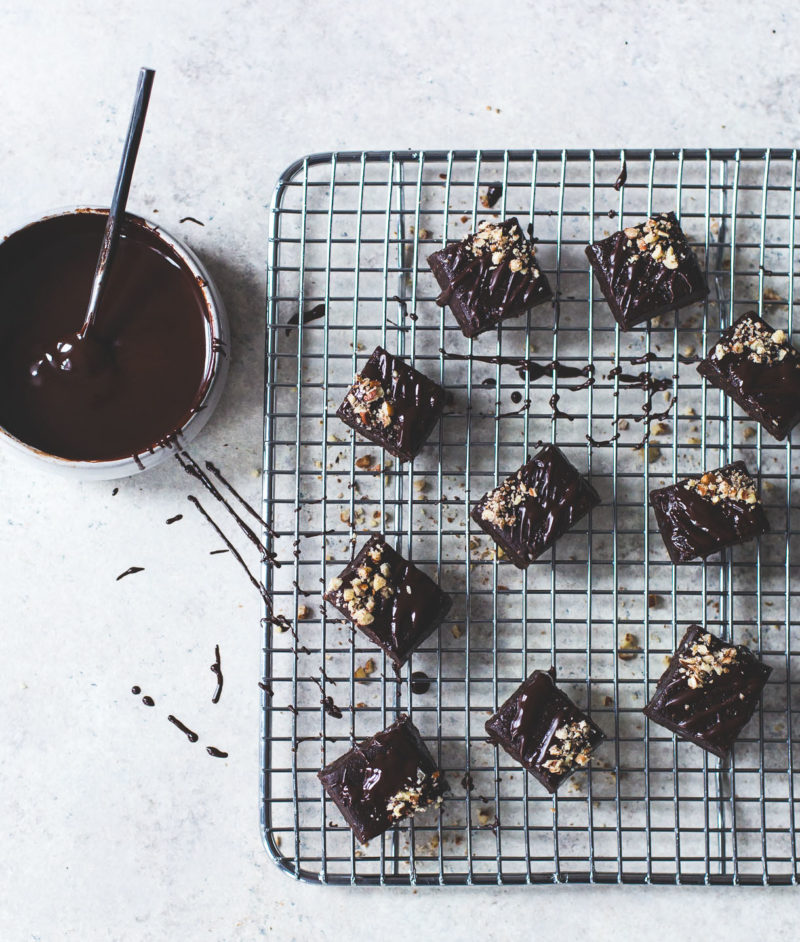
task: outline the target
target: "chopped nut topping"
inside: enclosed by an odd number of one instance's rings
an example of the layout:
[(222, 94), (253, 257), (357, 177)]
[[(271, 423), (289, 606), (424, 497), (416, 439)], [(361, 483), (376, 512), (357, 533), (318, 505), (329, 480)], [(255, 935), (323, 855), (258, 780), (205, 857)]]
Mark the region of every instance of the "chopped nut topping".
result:
[[(348, 392), (346, 399), (359, 421), (365, 426), (385, 428), (392, 424), (395, 411), (393, 404), (389, 401), (387, 392), (378, 381), (366, 378), (358, 374), (353, 385)], [(371, 456), (364, 456), (356, 462), (358, 467), (369, 467), (372, 461)], [(369, 464), (364, 460), (369, 457)]]
[(639, 652), (639, 642), (637, 637), (631, 633), (626, 633), (619, 647), (618, 656), (620, 660), (632, 660)]
[(330, 601), (338, 607), (345, 610), (357, 625), (364, 627), (374, 622), (374, 610), (379, 600), (388, 601), (395, 593), (395, 589), (387, 583), (387, 578), (391, 573), (391, 566), (383, 561), (383, 547), (379, 544), (372, 547), (351, 578), (349, 585), (345, 585), (341, 577), (337, 577), (330, 582), (328, 590)]
[(482, 519), (502, 527), (511, 527), (516, 523), (517, 517), (516, 508), (528, 497), (536, 498), (538, 494), (536, 488), (525, 484), (519, 471), (516, 475), (505, 480), (493, 491), (488, 494), (481, 512)]
[(668, 214), (656, 214), (643, 223), (625, 228), (623, 232), (627, 239), (627, 246), (633, 252), (628, 261), (635, 261), (642, 254), (647, 254), (655, 261), (660, 263), (669, 270), (677, 269), (682, 259), (686, 257), (686, 246), (678, 225)]
[(491, 261), (490, 270), (507, 263), (510, 272), (527, 274), (530, 270), (535, 278), (540, 274), (534, 263), (535, 248), (525, 237), (517, 224), (509, 228), (501, 223), (495, 223), (484, 220), (478, 224), (477, 232), (467, 238), (467, 250), (476, 258), (489, 256)]
[(793, 350), (786, 332), (780, 329), (772, 331), (761, 321), (748, 317), (739, 322), (729, 337), (716, 344), (712, 357), (720, 361), (729, 354), (741, 355), (746, 353), (747, 359), (755, 363), (773, 363), (782, 361)]
[(682, 486), (687, 490), (694, 490), (702, 497), (710, 499), (712, 503), (717, 503), (721, 500), (733, 501), (734, 500), (743, 501), (751, 505), (757, 504), (759, 500), (756, 490), (755, 483), (751, 477), (738, 469), (723, 469), (713, 472), (706, 472), (698, 479), (690, 479)]
[(717, 676), (727, 673), (730, 669), (730, 665), (737, 660), (738, 654), (737, 649), (732, 646), (724, 646), (711, 650), (713, 640), (711, 634), (703, 634), (699, 641), (693, 642), (689, 648), (690, 655), (679, 658), (681, 666), (678, 672), (687, 678), (687, 685), (693, 689), (712, 683)]
[(592, 748), (590, 737), (590, 728), (585, 720), (575, 722), (571, 722), (556, 729), (553, 742), (550, 746), (547, 755), (553, 757), (543, 762), (543, 767), (555, 775), (561, 775), (576, 766), (586, 766), (591, 756)]
[(436, 787), (440, 774), (437, 770), (428, 775), (422, 770), (418, 768), (416, 784), (410, 784), (393, 795), (387, 803), (387, 810), (394, 819), (400, 819), (414, 815), (423, 810), (441, 805), (443, 799)]

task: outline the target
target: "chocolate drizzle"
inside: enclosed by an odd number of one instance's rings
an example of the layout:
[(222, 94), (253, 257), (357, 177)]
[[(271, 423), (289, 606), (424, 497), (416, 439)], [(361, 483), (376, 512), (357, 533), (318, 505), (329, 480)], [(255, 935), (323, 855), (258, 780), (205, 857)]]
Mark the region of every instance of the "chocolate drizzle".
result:
[(206, 751), (209, 756), (217, 758), (228, 758), (228, 753), (221, 750), (214, 746), (207, 746)]
[(136, 566), (132, 566), (117, 576), (115, 581), (119, 581), (124, 578), (132, 574), (135, 574), (139, 572), (144, 571), (144, 567)]
[(532, 383), (546, 376), (554, 376), (560, 379), (584, 378), (584, 382), (574, 385), (568, 385), (563, 388), (569, 391), (579, 391), (594, 384), (594, 365), (589, 363), (581, 366), (571, 366), (557, 360), (549, 361), (538, 361), (534, 359), (496, 355), (490, 356), (452, 353), (440, 347), (440, 352), (445, 359), (478, 362), (497, 365), (507, 365), (513, 367), (522, 379), (528, 377)]
[[(262, 542), (258, 535), (254, 531), (242, 518), (221, 493), (194, 459), (185, 450), (176, 454), (176, 459), (186, 473), (197, 479), (214, 498), (223, 505), (245, 536), (260, 552), (262, 561), (269, 559), (274, 560), (274, 556)], [(241, 497), (229, 488), (241, 502)], [(247, 505), (251, 513), (256, 513)], [(262, 524), (261, 518), (257, 517)]]
[(200, 736), (190, 729), (173, 715), (169, 715), (166, 719), (175, 726), (182, 732), (183, 732), (191, 743), (196, 743)]
[(212, 703), (216, 704), (219, 702), (222, 692), (224, 680), (221, 668), (221, 662), (219, 645), (215, 645), (215, 662), (210, 666), (210, 670), (216, 675), (217, 683), (215, 691), (212, 699)]

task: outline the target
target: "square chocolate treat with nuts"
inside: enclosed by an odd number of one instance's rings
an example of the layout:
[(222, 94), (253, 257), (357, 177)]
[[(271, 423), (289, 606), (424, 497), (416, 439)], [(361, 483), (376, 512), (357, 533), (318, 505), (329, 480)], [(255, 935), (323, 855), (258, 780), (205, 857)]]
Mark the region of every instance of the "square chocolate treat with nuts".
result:
[(332, 579), (323, 597), (387, 654), (397, 670), (403, 665), (416, 648), (438, 628), (450, 610), (452, 599), (427, 575), (391, 548), (382, 536), (377, 535), (370, 538), (355, 557), (338, 576)]
[(442, 415), (446, 395), (441, 387), (398, 357), (378, 346), (354, 380), (336, 414), (346, 424), (402, 461), (411, 460), (419, 453)]
[(769, 526), (753, 479), (742, 460), (653, 491), (649, 497), (659, 529), (673, 563), (682, 563), (698, 558), (704, 559), (729, 547), (741, 544), (769, 531)]
[(555, 445), (547, 445), (516, 472), (483, 497), (471, 512), (471, 519), (496, 542), (515, 566), (525, 568), (553, 545), (555, 541), (600, 503), (599, 495)]
[(407, 715), (402, 715), (392, 725), (356, 746), (320, 771), (318, 776), (325, 790), (336, 805), (359, 841), (364, 844), (403, 820), (442, 804), (446, 784), (419, 732)]
[(526, 238), (516, 218), (512, 217), (501, 222), (482, 221), (475, 232), (429, 256), (428, 263), (442, 291), (437, 300), (438, 305), (450, 307), (464, 335), (470, 339), (496, 327), (504, 320), (521, 315), (530, 309), (552, 299), (552, 291), (535, 258), (536, 251), (532, 240)]
[(800, 352), (792, 345), (786, 332), (772, 327), (754, 313), (747, 313), (725, 331), (706, 357), (698, 365), (698, 371), (710, 385), (723, 391), (754, 420), (760, 423), (767, 432), (779, 441), (785, 439), (800, 420)]
[(491, 742), (500, 746), (542, 784), (551, 794), (576, 771), (587, 766), (593, 752), (606, 738), (602, 731), (555, 683), (554, 670), (548, 672), (535, 670), (484, 725)]
[(643, 711), (648, 718), (679, 736), (724, 759), (742, 730), (752, 717), (771, 672), (746, 646), (727, 643), (695, 624), (689, 627), (659, 681), (654, 696)]
[(642, 223), (628, 227), (588, 246), (585, 252), (612, 314), (624, 331), (666, 312), (681, 308), (705, 298), (708, 292), (706, 278), (673, 212), (654, 215)]

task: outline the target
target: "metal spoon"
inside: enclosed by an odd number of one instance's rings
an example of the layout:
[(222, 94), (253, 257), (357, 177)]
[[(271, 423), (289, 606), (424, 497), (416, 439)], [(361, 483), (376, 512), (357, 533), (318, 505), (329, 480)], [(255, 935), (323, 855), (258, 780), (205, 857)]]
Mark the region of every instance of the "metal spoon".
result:
[(96, 269), (86, 315), (77, 337), (82, 340), (92, 327), (108, 280), (108, 274), (118, 244), (121, 225), (124, 217), (133, 173), (144, 126), (146, 114), (155, 73), (153, 69), (141, 68), (139, 75), (136, 93), (122, 158)]
[(76, 372), (95, 372), (103, 367), (110, 358), (110, 353), (93, 335), (93, 329), (118, 244), (135, 164), (144, 126), (146, 114), (155, 73), (153, 69), (141, 68), (139, 75), (134, 103), (119, 170), (84, 321), (77, 333), (57, 341), (52, 352), (48, 351), (29, 368), (32, 381), (37, 384), (43, 380), (43, 371), (48, 367), (59, 371)]

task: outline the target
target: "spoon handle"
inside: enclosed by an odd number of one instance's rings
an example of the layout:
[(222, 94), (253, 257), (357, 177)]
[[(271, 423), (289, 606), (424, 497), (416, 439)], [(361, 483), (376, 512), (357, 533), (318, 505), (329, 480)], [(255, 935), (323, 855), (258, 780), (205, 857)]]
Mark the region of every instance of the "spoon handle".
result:
[(144, 126), (146, 114), (155, 74), (153, 69), (141, 68), (139, 75), (135, 100), (105, 231), (92, 286), (91, 294), (85, 319), (78, 336), (83, 338), (94, 323), (96, 315), (107, 281), (107, 277), (117, 246), (121, 227), (124, 217), (133, 173)]

